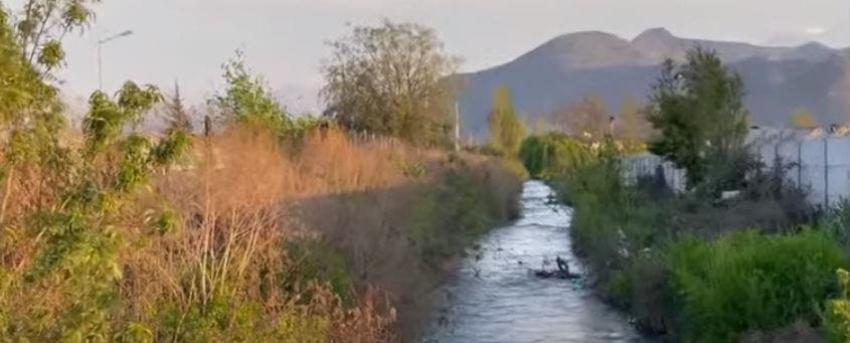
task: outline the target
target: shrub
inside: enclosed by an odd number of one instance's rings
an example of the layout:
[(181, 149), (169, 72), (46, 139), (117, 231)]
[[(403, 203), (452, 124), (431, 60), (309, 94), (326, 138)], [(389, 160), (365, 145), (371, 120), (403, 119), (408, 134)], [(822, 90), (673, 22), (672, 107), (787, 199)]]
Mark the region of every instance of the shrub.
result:
[(841, 295), (837, 298), (827, 302), (825, 317), (825, 325), (830, 342), (840, 343), (850, 341), (850, 298), (848, 298), (848, 290), (850, 290), (850, 273), (844, 269), (839, 269), (836, 271), (841, 290)]
[(828, 294), (834, 285), (833, 271), (845, 265), (845, 256), (838, 245), (822, 232), (806, 231), (796, 235), (778, 236), (765, 236), (752, 231), (730, 234), (715, 242), (686, 239), (674, 244), (669, 251), (673, 280), (673, 287), (681, 300), (685, 336), (704, 342), (732, 341), (747, 330), (756, 329), (770, 330), (789, 324), (800, 318), (815, 319), (814, 309)]
[(530, 136), (523, 141), (520, 147), (519, 156), (531, 176), (538, 178), (548, 178), (574, 171), (581, 167), (586, 165), (594, 160), (594, 153), (583, 144), (563, 134), (557, 133), (550, 133), (540, 136)]

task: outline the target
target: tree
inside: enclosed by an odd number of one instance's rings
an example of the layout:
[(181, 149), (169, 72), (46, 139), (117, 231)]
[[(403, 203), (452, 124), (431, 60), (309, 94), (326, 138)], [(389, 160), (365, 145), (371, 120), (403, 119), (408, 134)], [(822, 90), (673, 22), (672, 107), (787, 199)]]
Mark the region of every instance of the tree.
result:
[(69, 33), (85, 29), (94, 20), (94, 13), (90, 6), (100, 2), (100, 0), (26, 0), (23, 5), (22, 13), (13, 24), (17, 41), (20, 47), (20, 52), (25, 61), (36, 68), (41, 76), (47, 76), (53, 71), (61, 66), (64, 61), (65, 55), (61, 40)]
[(175, 82), (174, 92), (167, 103), (166, 113), (169, 124), (169, 129), (184, 132), (191, 132), (193, 128), (189, 111), (185, 108), (181, 94), (179, 84)]
[(14, 190), (12, 186), (18, 175), (18, 171), (24, 167), (49, 171), (56, 168), (51, 165), (61, 154), (56, 133), (67, 124), (61, 113), (63, 106), (58, 96), (59, 92), (50, 81), (50, 72), (61, 66), (64, 60), (64, 54), (61, 49), (61, 37), (75, 29), (84, 27), (92, 18), (87, 6), (91, 2), (83, 1), (31, 0), (26, 2), (21, 18), (13, 18), (0, 5), (0, 133), (3, 137), (2, 154), (4, 164), (0, 168), (0, 179), (4, 180), (3, 195), (0, 204), (0, 225), (4, 225), (8, 204)]
[(416, 24), (396, 24), (385, 20), (382, 25), (374, 27), (355, 27), (352, 33), (330, 44), (333, 50), (332, 58), (323, 68), (326, 84), (321, 93), (327, 105), (325, 115), (333, 118), (344, 127), (354, 131), (401, 137), (415, 143), (430, 145), (449, 143), (453, 119), (452, 114), (456, 91), (448, 77), (454, 73), (458, 60), (443, 53), (443, 46), (433, 30)]
[(226, 123), (238, 123), (267, 128), (282, 135), (291, 123), (286, 113), (270, 91), (262, 78), (252, 75), (246, 66), (244, 53), (237, 50), (236, 57), (227, 62), (222, 66), (223, 74), (227, 87), (223, 94), (216, 95), (208, 101), (210, 105), (221, 117)]
[(794, 128), (801, 129), (805, 129), (809, 130), (817, 128), (819, 124), (818, 123), (816, 118), (812, 112), (805, 109), (801, 109), (796, 112), (791, 119), (791, 123)]
[[(686, 169), (690, 188), (704, 181), (711, 168), (733, 165), (732, 161), (740, 161), (748, 128), (747, 123), (749, 114), (743, 104), (744, 86), (739, 75), (725, 66), (715, 52), (698, 47), (688, 51), (685, 64), (678, 65), (669, 59), (663, 63), (660, 76), (653, 88), (650, 102), (648, 119), (660, 134), (651, 141), (649, 147), (650, 151), (671, 160), (678, 166)], [(745, 171), (737, 170), (717, 181), (719, 188), (742, 180)]]
[(517, 114), (509, 88), (503, 86), (497, 89), (494, 95), (494, 104), (489, 117), (490, 143), (491, 146), (505, 156), (515, 156), (518, 152), (523, 139), (527, 133), (527, 128)]
[(628, 97), (622, 105), (620, 116), (620, 122), (617, 128), (617, 136), (621, 139), (630, 142), (643, 142), (648, 138), (651, 127), (644, 114), (643, 109), (639, 101), (632, 97)]
[(576, 104), (555, 111), (552, 116), (553, 122), (564, 132), (574, 137), (579, 137), (586, 140), (596, 141), (600, 141), (607, 135), (611, 134), (611, 120), (612, 116), (607, 105), (602, 97), (594, 95), (588, 95)]

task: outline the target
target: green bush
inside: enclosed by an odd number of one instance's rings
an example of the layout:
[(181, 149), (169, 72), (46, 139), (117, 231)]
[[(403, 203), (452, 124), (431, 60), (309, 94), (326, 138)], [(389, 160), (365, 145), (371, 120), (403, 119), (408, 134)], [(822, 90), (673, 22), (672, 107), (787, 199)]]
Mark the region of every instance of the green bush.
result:
[(289, 257), (293, 260), (295, 268), (294, 272), (301, 279), (297, 282), (307, 282), (315, 280), (328, 284), (335, 294), (347, 303), (353, 300), (354, 288), (346, 256), (331, 244), (317, 239), (305, 239), (286, 243), (285, 248)]
[(681, 301), (685, 336), (701, 342), (732, 341), (747, 330), (760, 329), (767, 330), (781, 327), (802, 318), (816, 320), (815, 309), (835, 286), (833, 274), (836, 269), (845, 265), (845, 257), (839, 245), (824, 233), (813, 231), (805, 231), (797, 235), (777, 236), (766, 236), (753, 231), (731, 234), (715, 242), (709, 242), (693, 239), (685, 239), (673, 245), (669, 251), (669, 261), (673, 274), (673, 286)]
[(417, 201), (412, 224), (407, 233), (410, 240), (422, 263), (429, 268), (439, 268), (445, 260), (459, 253), (475, 239), (497, 224), (504, 217), (500, 212), (502, 207), (492, 201), (498, 198), (489, 193), (493, 191), (480, 179), (463, 170), (453, 171), (443, 176), (443, 182), (437, 187), (423, 188)]
[(841, 290), (841, 297), (828, 301), (825, 316), (825, 326), (830, 342), (847, 342), (850, 338), (850, 299), (848, 299), (848, 290), (850, 290), (850, 273), (844, 269), (838, 269), (837, 274)]
[(541, 136), (530, 136), (523, 141), (520, 147), (519, 156), (531, 176), (537, 178), (547, 178), (573, 171), (594, 161), (594, 154), (587, 146), (563, 134), (557, 133), (549, 133)]

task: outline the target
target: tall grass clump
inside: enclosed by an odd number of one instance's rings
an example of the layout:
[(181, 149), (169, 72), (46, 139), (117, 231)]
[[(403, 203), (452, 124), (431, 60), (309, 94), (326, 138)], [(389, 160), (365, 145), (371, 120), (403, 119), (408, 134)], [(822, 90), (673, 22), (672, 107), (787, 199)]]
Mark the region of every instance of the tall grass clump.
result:
[(776, 329), (799, 319), (817, 321), (816, 310), (835, 288), (834, 272), (846, 264), (846, 258), (839, 245), (824, 233), (808, 230), (796, 235), (766, 236), (753, 231), (732, 234), (714, 242), (686, 239), (674, 244), (669, 251), (674, 288), (682, 303), (682, 320), (686, 336), (703, 342), (733, 341), (743, 332), (756, 329), (765, 330)]

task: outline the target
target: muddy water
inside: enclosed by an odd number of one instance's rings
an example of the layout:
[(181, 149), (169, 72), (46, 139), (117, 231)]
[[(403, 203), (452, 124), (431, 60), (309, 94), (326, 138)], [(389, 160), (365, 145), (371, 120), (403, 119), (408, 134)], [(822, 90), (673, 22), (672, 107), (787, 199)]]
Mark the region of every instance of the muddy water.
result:
[(540, 279), (531, 274), (530, 269), (556, 269), (554, 259), (558, 256), (568, 259), (572, 272), (583, 273), (582, 267), (571, 252), (569, 236), (570, 208), (552, 204), (553, 191), (543, 183), (533, 181), (525, 184), (522, 197), (523, 217), (511, 225), (497, 229), (480, 241), (479, 246), (463, 264), (457, 274), (440, 289), (445, 302), (433, 316), (424, 342), (642, 342), (643, 340), (629, 324), (625, 317), (604, 304), (579, 282), (574, 282), (557, 279)]

